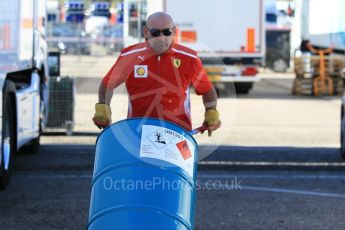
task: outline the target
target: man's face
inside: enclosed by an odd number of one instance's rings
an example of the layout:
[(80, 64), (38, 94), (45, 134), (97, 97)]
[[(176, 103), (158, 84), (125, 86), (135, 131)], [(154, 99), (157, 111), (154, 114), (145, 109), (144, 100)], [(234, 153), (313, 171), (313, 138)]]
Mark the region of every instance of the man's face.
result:
[(173, 41), (175, 33), (175, 27), (171, 21), (167, 18), (162, 17), (158, 17), (151, 20), (149, 21), (147, 25), (144, 29), (144, 34), (150, 46), (157, 54), (161, 54), (167, 51)]

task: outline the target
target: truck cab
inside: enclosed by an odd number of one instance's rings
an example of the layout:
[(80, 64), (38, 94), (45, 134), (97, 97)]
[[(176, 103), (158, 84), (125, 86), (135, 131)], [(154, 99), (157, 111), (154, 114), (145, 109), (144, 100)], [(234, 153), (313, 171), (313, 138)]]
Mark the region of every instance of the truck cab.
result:
[(12, 170), (14, 153), (20, 150), (27, 152), (33, 153), (38, 150), (40, 143), (40, 136), (47, 122), (48, 94), (48, 86), (49, 78), (47, 62), (47, 43), (45, 39), (46, 11), (45, 0), (7, 0), (2, 3), (3, 11), (0, 15), (0, 29), (1, 33), (0, 40), (0, 87), (2, 91), (0, 98), (1, 135), (0, 172), (0, 189), (5, 188), (8, 183)]

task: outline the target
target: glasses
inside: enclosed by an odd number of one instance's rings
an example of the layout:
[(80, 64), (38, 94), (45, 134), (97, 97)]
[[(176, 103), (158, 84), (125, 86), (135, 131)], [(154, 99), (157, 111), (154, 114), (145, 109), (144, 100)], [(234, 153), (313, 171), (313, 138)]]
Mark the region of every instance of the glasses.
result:
[(152, 28), (154, 29), (149, 29), (149, 31), (152, 36), (152, 37), (156, 37), (160, 36), (161, 32), (164, 36), (168, 36), (172, 35), (173, 32), (172, 29), (168, 28), (162, 29), (163, 30)]

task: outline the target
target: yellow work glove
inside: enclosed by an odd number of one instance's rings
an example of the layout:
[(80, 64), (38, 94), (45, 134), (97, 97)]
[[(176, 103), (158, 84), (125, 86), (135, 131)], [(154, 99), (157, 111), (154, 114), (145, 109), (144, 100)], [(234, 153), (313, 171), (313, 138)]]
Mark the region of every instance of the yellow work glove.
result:
[(104, 128), (110, 125), (111, 123), (111, 109), (108, 104), (103, 104), (97, 103), (95, 106), (95, 113), (93, 119), (92, 119), (95, 125), (100, 129)]
[(212, 134), (212, 132), (220, 127), (221, 123), (219, 119), (219, 114), (218, 110), (214, 109), (207, 109), (205, 113), (205, 118), (203, 124), (205, 126), (207, 126), (208, 130), (208, 136), (210, 137)]

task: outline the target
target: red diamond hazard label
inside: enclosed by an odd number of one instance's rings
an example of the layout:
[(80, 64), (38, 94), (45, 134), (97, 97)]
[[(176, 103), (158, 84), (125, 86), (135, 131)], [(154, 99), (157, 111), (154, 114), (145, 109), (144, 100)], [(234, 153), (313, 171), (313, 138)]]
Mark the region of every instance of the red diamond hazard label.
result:
[(180, 142), (176, 144), (176, 145), (179, 150), (181, 154), (185, 161), (186, 160), (193, 156), (192, 155), (189, 148), (186, 140), (184, 140)]

